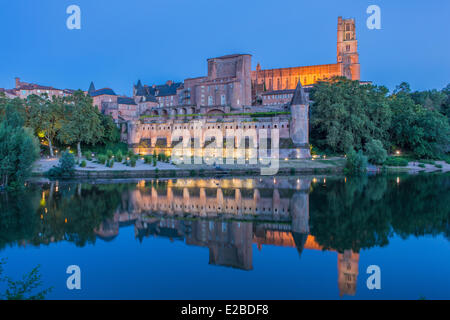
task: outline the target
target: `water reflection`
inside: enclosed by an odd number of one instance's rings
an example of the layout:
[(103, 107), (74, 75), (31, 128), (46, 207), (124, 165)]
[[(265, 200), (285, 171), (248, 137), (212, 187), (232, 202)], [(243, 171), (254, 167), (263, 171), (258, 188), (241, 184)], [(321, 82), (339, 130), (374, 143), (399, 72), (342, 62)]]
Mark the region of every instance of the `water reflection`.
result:
[(139, 241), (155, 236), (184, 241), (187, 245), (209, 247), (209, 264), (249, 270), (253, 269), (253, 247), (278, 246), (295, 248), (301, 257), (303, 250), (327, 250), (336, 252), (338, 276), (337, 283), (341, 295), (354, 295), (356, 291), (360, 250), (378, 246), (386, 246), (394, 233), (402, 237), (445, 234), (449, 238), (450, 175), (396, 176), (377, 176), (358, 178), (330, 177), (294, 177), (226, 179), (186, 179), (152, 180), (123, 183), (78, 183), (56, 182), (32, 185), (27, 192), (20, 194), (1, 195), (0, 208), (0, 249), (9, 245), (44, 245), (60, 241), (68, 241), (80, 246), (95, 242), (99, 238), (111, 242), (119, 233), (121, 227), (133, 225), (135, 236)]

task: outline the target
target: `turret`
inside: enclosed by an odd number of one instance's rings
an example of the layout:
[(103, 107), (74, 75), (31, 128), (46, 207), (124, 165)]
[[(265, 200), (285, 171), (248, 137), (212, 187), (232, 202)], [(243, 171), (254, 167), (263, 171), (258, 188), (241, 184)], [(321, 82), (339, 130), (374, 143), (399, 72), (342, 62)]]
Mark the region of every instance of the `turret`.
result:
[(91, 82), (88, 90), (88, 94), (90, 95), (94, 92), (96, 91), (95, 87), (93, 82)]
[(295, 146), (305, 147), (309, 145), (309, 115), (309, 103), (303, 88), (299, 80), (292, 99), (290, 105), (291, 115), (290, 132), (290, 136)]

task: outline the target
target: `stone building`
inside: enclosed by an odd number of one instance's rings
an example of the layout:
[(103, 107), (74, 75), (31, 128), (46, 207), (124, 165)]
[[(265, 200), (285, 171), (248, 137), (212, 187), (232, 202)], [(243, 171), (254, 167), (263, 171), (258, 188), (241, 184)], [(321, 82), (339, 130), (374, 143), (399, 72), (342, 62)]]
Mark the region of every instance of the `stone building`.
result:
[(46, 86), (33, 83), (22, 82), (20, 78), (16, 77), (15, 80), (15, 88), (9, 90), (5, 90), (10, 97), (17, 97), (22, 99), (26, 99), (29, 96), (34, 94), (40, 96), (46, 94), (50, 99), (54, 96), (61, 97), (72, 95), (75, 90), (67, 89), (58, 89), (50, 86)]
[[(162, 85), (144, 85), (139, 81), (133, 88), (133, 97), (138, 104), (144, 100), (156, 101), (157, 104), (149, 105), (144, 108), (139, 108), (138, 116), (127, 122), (127, 140), (129, 145), (142, 153), (152, 152), (156, 146), (165, 147), (168, 152), (173, 146), (172, 131), (178, 129), (187, 129), (192, 136), (199, 126), (204, 131), (213, 128), (219, 130), (224, 137), (227, 129), (256, 129), (258, 138), (260, 129), (279, 129), (280, 148), (291, 148), (283, 152), (283, 157), (309, 158), (309, 91), (314, 83), (340, 76), (355, 80), (360, 80), (360, 70), (354, 19), (343, 19), (339, 16), (337, 30), (337, 62), (332, 64), (263, 70), (258, 62), (255, 72), (251, 70), (251, 54), (233, 54), (207, 59), (207, 76), (186, 79), (181, 83), (168, 82)], [(207, 138), (201, 138), (201, 147), (207, 142)]]

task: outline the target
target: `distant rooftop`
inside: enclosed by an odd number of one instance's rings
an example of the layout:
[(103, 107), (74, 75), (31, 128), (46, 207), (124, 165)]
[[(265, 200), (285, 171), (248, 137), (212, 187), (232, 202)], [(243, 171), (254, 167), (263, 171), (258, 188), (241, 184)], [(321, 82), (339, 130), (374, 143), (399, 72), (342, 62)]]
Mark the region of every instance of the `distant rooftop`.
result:
[(94, 91), (88, 94), (92, 97), (94, 97), (102, 95), (116, 95), (114, 91), (110, 88), (103, 88)]

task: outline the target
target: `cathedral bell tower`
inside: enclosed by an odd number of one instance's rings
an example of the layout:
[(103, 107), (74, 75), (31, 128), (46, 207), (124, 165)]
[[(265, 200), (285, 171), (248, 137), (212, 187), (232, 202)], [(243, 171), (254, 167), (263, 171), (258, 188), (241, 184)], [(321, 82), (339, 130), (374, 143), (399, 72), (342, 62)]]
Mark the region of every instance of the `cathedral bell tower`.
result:
[(342, 75), (352, 80), (360, 80), (360, 69), (358, 49), (358, 42), (356, 38), (356, 34), (355, 19), (342, 19), (342, 17), (338, 17), (337, 40), (337, 63), (341, 64), (342, 71)]

